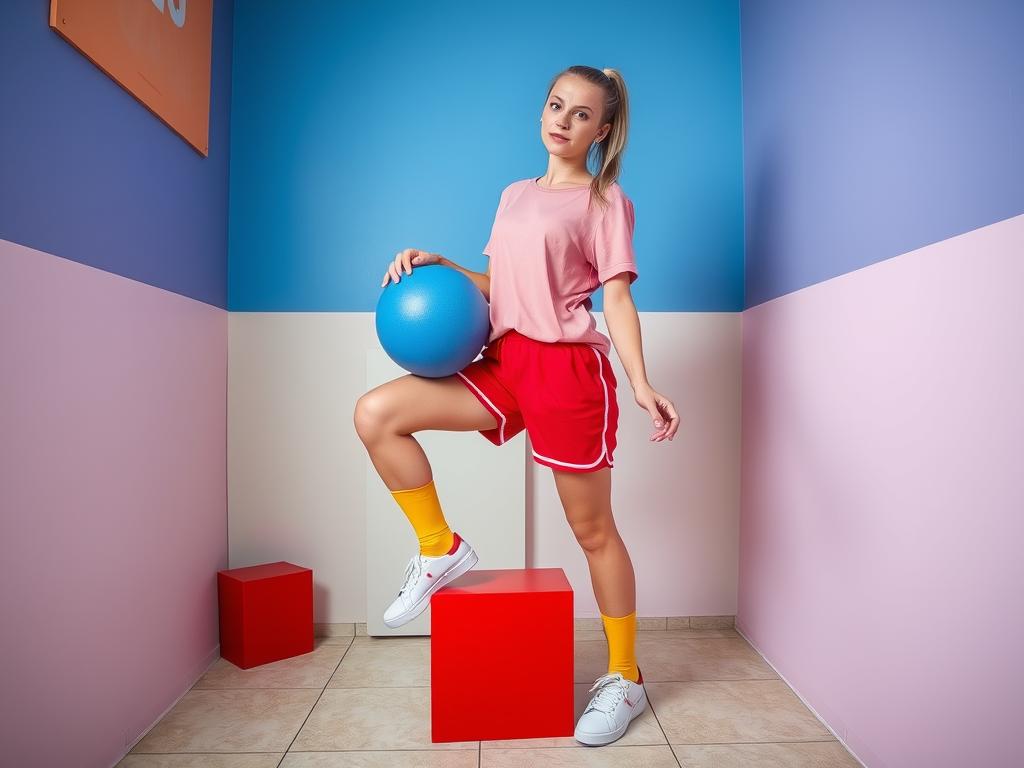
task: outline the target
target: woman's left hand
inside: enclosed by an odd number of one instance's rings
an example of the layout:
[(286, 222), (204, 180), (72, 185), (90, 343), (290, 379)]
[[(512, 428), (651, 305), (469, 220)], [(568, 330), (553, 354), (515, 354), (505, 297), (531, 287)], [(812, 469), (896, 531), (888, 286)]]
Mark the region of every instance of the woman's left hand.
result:
[(679, 418), (673, 403), (666, 397), (655, 390), (648, 384), (641, 384), (635, 390), (635, 398), (637, 405), (649, 412), (654, 422), (655, 431), (651, 438), (652, 441), (672, 440), (678, 429)]

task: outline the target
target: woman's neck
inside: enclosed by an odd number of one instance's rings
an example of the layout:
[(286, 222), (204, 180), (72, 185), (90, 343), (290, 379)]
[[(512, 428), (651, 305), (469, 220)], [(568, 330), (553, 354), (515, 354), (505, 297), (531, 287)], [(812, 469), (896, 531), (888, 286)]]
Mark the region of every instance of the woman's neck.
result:
[(538, 178), (538, 183), (545, 187), (554, 188), (561, 186), (579, 186), (588, 185), (592, 182), (593, 177), (589, 175), (552, 179), (550, 172)]

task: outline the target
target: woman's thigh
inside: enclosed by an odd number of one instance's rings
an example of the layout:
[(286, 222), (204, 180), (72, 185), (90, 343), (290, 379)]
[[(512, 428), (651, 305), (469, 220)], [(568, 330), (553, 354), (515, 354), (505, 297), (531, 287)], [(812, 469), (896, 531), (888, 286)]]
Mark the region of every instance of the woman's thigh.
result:
[(563, 507), (567, 521), (581, 544), (601, 543), (616, 530), (611, 504), (611, 467), (604, 467), (600, 470), (588, 472), (577, 472), (552, 470), (557, 492)]
[(492, 429), (497, 426), (497, 420), (455, 375), (438, 378), (428, 378), (409, 374), (377, 386), (361, 396), (357, 402), (354, 417), (356, 428), (361, 433), (386, 429), (401, 435), (425, 430), (472, 431)]

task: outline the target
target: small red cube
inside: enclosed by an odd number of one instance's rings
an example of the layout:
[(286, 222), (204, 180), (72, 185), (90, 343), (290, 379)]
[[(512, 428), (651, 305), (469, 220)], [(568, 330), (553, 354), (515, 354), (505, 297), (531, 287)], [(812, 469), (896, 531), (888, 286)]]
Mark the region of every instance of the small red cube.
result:
[(573, 684), (574, 670), (573, 591), (561, 568), (471, 570), (431, 596), (431, 712), (432, 742), (439, 742), (572, 736), (574, 732)]
[(283, 561), (254, 566), (218, 571), (219, 616), (221, 656), (243, 669), (311, 652), (314, 644), (312, 570)]

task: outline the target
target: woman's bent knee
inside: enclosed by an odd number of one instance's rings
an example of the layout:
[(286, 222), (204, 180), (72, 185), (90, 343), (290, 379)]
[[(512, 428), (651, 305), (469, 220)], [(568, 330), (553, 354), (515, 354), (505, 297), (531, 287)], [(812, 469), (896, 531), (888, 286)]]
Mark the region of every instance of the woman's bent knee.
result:
[(497, 420), (457, 378), (453, 377), (430, 380), (409, 375), (382, 385), (364, 394), (357, 402), (354, 417), (357, 431), (364, 442), (389, 434), (404, 435), (430, 429), (461, 431), (491, 429), (497, 427)]
[(386, 433), (389, 417), (389, 410), (386, 398), (379, 391), (372, 390), (363, 395), (357, 400), (353, 415), (353, 421), (358, 435), (364, 443), (369, 443)]

